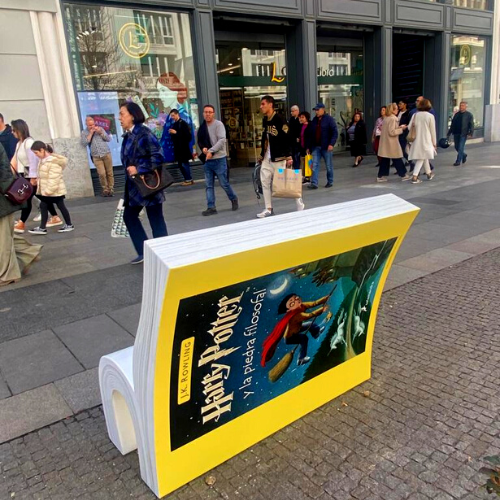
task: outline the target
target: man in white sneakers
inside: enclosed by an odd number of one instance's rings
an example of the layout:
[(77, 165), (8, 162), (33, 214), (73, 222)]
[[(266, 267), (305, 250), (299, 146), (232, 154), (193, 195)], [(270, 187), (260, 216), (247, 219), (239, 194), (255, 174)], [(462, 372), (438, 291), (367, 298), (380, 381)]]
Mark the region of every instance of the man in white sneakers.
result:
[[(264, 116), (263, 122), (262, 147), (261, 153), (259, 159), (261, 162), (261, 179), (265, 208), (261, 213), (257, 214), (257, 218), (265, 218), (274, 215), (272, 200), (272, 185), (275, 169), (290, 167), (293, 163), (291, 152), (290, 138), (288, 133), (289, 128), (284, 118), (277, 114), (274, 108), (274, 97), (266, 95), (262, 98), (260, 108)], [(297, 209), (299, 211), (304, 209), (304, 204), (302, 198), (296, 199)]]

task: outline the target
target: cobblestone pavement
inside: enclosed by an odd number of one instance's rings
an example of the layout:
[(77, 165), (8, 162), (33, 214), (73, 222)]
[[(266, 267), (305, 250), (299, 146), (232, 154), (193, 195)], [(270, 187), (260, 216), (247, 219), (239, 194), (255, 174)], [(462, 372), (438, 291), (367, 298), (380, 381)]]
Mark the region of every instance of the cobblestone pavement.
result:
[[(500, 452), (500, 327), (497, 310), (500, 304), (499, 249), (402, 286), (384, 294), (375, 335), (373, 376), (370, 381), (335, 400), (172, 494), (169, 499), (194, 500), (218, 498), (264, 500), (337, 499), (427, 499), (442, 500), (491, 498), (479, 487), (482, 478), (478, 474), (483, 456)], [(74, 499), (155, 498), (140, 479), (136, 452), (123, 458), (108, 440), (102, 410), (98, 407), (0, 446), (0, 499)], [(210, 474), (217, 480), (211, 488), (205, 482)]]

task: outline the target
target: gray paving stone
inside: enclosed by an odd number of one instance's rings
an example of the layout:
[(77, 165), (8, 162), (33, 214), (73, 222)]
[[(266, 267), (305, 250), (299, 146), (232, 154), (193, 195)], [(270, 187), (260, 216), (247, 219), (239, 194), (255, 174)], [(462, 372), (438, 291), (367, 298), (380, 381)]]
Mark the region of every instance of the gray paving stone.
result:
[(102, 356), (133, 345), (134, 340), (132, 336), (109, 317), (105, 315), (100, 315), (62, 326), (54, 329), (56, 334), (85, 368), (89, 369), (98, 366), (99, 361)]
[(38, 333), (13, 340), (0, 344), (0, 371), (8, 384), (13, 394), (18, 394), (47, 384), (55, 380), (69, 376), (82, 371), (82, 366), (71, 353), (55, 335), (52, 331), (43, 331)]
[(53, 384), (50, 384), (0, 401), (0, 443), (10, 440), (65, 418), (72, 415), (72, 411), (66, 403)]
[(403, 261), (398, 263), (399, 266), (419, 270), (426, 272), (435, 272), (468, 259), (472, 257), (472, 254), (449, 249), (444, 249), (440, 248), (426, 253), (414, 258)]
[(390, 290), (394, 288), (410, 282), (414, 280), (422, 277), (429, 273), (425, 271), (421, 270), (413, 269), (406, 267), (401, 266), (398, 264), (393, 264), (384, 289), (386, 291)]
[(142, 303), (139, 303), (134, 305), (119, 309), (115, 311), (108, 313), (108, 317), (109, 316), (132, 335), (135, 337), (137, 332), (138, 327), (140, 318), (141, 307)]
[(77, 413), (101, 404), (101, 399), (98, 376), (98, 368), (94, 368), (57, 381), (54, 384), (74, 413)]
[(0, 378), (0, 400), (11, 396), (12, 395), (5, 381)]

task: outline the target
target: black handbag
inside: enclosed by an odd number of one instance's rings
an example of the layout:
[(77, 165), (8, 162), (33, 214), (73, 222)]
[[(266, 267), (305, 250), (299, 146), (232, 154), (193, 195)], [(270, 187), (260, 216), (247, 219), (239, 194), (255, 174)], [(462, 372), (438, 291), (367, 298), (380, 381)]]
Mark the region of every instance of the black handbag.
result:
[(129, 177), (137, 188), (144, 199), (155, 194), (165, 189), (174, 183), (174, 180), (171, 174), (170, 175), (168, 164), (163, 163), (160, 167), (147, 174), (137, 174)]
[[(157, 168), (152, 171), (145, 174), (137, 174), (129, 177), (137, 188), (141, 196), (145, 198), (152, 196), (161, 191), (162, 191), (174, 183), (174, 179), (170, 173), (169, 168), (167, 163), (163, 163)], [(138, 139), (137, 137), (134, 142), (133, 157), (135, 161)]]

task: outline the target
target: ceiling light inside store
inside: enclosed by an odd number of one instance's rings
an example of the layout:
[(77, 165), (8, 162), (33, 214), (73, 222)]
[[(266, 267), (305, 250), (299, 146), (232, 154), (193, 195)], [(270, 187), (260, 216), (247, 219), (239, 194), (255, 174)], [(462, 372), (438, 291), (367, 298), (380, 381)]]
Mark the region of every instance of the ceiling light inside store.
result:
[(232, 63), (228, 63), (228, 66), (233, 66), (233, 64)]

